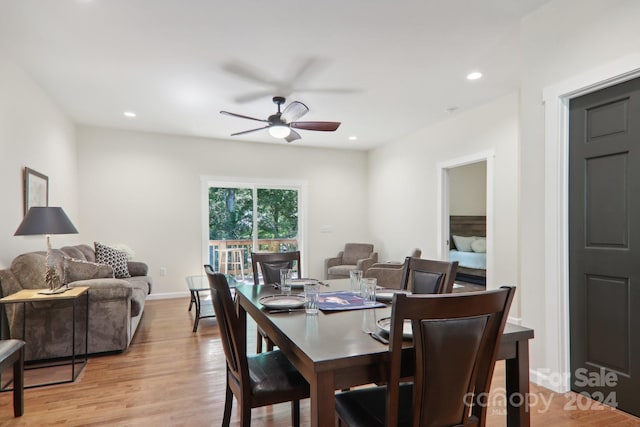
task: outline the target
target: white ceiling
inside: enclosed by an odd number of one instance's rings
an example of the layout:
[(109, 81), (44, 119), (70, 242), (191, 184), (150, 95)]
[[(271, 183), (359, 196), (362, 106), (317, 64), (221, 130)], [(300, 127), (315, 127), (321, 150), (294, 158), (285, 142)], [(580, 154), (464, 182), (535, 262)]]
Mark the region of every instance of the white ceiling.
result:
[[(516, 89), (519, 82), (519, 19), (548, 0), (213, 0), (0, 0), (0, 47), (29, 74), (76, 123), (166, 133), (228, 139), (233, 132), (260, 127), (261, 123), (220, 115), (220, 109), (264, 119), (277, 110), (270, 97), (280, 95), (306, 103), (311, 111), (301, 120), (342, 121), (341, 127), (334, 133), (302, 131), (298, 145), (362, 149), (377, 146)], [(262, 131), (234, 138), (245, 140), (282, 143)], [(485, 74), (481, 81), (466, 81), (465, 75), (476, 69)], [(122, 115), (125, 110), (136, 111), (137, 117), (131, 120)], [(445, 112), (448, 107), (458, 107), (454, 113)], [(357, 135), (358, 141), (347, 140), (350, 135)]]

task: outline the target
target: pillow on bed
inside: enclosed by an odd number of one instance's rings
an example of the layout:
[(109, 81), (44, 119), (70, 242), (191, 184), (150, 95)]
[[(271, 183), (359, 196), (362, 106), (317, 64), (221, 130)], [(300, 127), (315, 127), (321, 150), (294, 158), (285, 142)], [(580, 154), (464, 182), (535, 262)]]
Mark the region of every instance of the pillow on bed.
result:
[(459, 236), (453, 235), (453, 240), (455, 245), (457, 249), (458, 250), (462, 252), (472, 252), (471, 243), (478, 237), (473, 237)]
[(486, 238), (477, 238), (476, 240), (472, 241), (471, 246), (472, 251), (478, 253), (486, 253)]

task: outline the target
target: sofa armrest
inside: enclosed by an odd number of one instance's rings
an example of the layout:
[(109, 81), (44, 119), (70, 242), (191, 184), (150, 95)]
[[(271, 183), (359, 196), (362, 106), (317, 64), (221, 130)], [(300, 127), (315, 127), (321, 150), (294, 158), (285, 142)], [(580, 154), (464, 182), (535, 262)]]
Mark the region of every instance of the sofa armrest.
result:
[(129, 272), (131, 276), (147, 276), (148, 274), (148, 266), (146, 263), (137, 261), (128, 261), (127, 264)]
[(330, 258), (325, 259), (325, 271), (329, 268), (334, 266), (341, 265), (343, 256), (343, 251), (340, 251), (336, 257)]
[(398, 269), (402, 269), (404, 267), (404, 263), (395, 261), (387, 261), (389, 262), (379, 263), (374, 263), (370, 268)]

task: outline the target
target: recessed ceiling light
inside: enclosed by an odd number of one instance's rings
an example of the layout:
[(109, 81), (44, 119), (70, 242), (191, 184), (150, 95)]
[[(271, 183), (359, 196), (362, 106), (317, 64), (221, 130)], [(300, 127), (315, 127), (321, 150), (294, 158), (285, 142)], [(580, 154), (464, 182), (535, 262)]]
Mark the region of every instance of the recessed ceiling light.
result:
[(358, 139), (357, 136), (353, 135), (355, 136), (349, 136), (348, 139), (352, 141), (354, 141)]
[(472, 72), (467, 75), (466, 78), (469, 80), (477, 80), (481, 78), (483, 73), (475, 71), (477, 72)]
[(123, 115), (129, 118), (133, 118), (136, 117), (136, 113), (131, 111), (126, 111), (122, 114), (125, 114)]

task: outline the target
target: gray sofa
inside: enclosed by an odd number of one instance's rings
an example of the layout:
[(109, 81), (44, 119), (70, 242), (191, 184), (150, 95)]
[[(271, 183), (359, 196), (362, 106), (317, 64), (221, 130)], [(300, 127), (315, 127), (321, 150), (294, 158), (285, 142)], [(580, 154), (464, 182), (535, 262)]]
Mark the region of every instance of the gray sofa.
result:
[[(76, 245), (52, 250), (51, 260), (57, 264), (64, 282), (70, 287), (89, 286), (89, 319), (88, 350), (91, 354), (126, 350), (128, 347), (142, 317), (146, 297), (151, 291), (152, 284), (147, 265), (141, 262), (126, 262), (131, 278), (113, 278), (113, 269), (109, 266), (96, 263), (94, 248), (87, 245)], [(26, 303), (26, 343), (25, 360), (37, 360), (71, 356), (72, 312), (71, 301)], [(17, 256), (8, 269), (0, 270), (0, 285), (3, 297), (25, 289), (44, 288), (45, 252), (32, 252)], [(5, 308), (11, 337), (22, 338), (23, 304), (6, 304)], [(79, 300), (76, 307), (76, 351), (83, 354), (85, 338), (85, 300)]]

